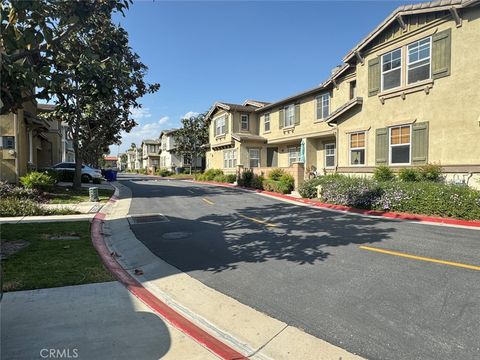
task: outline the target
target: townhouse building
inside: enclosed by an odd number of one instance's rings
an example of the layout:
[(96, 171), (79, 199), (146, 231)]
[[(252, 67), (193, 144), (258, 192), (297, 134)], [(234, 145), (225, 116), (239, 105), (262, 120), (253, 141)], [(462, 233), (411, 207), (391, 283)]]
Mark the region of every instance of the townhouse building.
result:
[(155, 172), (159, 167), (160, 161), (159, 163), (160, 155), (160, 141), (157, 139), (146, 139), (148, 140), (143, 140), (141, 145), (142, 151), (142, 168), (150, 172)]
[(335, 172), (362, 176), (372, 174), (376, 166), (385, 165), (397, 169), (433, 163), (440, 164), (448, 180), (480, 187), (480, 93), (477, 88), (480, 78), (480, 0), (443, 0), (399, 7), (360, 42), (343, 59), (343, 63), (334, 69), (330, 77), (319, 86), (272, 103), (249, 101), (239, 104), (215, 103), (207, 115), (210, 126), (207, 168), (220, 168), (227, 172), (235, 172), (242, 168), (251, 168), (255, 171), (267, 173), (271, 168), (282, 167), (295, 176), (297, 185), (314, 172), (318, 174)]
[(175, 168), (179, 167), (181, 168), (190, 167), (198, 169), (202, 167), (202, 159), (200, 158), (189, 161), (181, 155), (176, 152), (175, 136), (178, 129), (171, 129), (162, 131), (159, 137), (160, 145), (160, 169), (166, 169), (171, 171), (175, 171)]

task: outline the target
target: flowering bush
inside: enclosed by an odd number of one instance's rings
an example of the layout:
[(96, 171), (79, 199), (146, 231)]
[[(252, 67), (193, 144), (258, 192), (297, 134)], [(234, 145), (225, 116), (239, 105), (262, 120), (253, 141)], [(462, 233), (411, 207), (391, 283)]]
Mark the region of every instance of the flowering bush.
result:
[(28, 199), (40, 202), (44, 200), (38, 190), (34, 189), (29, 189), (22, 187), (17, 186), (4, 182), (0, 182), (0, 199), (12, 198), (15, 199)]
[(365, 178), (341, 176), (332, 176), (322, 182), (321, 198), (324, 202), (354, 207), (367, 209), (371, 208), (373, 202), (378, 198), (381, 193), (381, 189), (376, 181), (371, 179)]
[(317, 186), (322, 184), (323, 178), (325, 177), (318, 177), (302, 182), (304, 183), (300, 185), (298, 189), (299, 194), (304, 198), (307, 198), (312, 199), (317, 197)]

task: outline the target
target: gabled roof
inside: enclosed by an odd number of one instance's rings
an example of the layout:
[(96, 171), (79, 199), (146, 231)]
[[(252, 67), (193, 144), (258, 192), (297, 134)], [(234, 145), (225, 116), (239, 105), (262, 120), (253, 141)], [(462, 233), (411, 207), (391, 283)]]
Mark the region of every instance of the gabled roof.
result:
[(252, 106), (261, 107), (265, 106), (269, 104), (269, 102), (267, 102), (259, 101), (250, 99), (245, 101), (244, 100), (243, 106), (251, 105)]
[(228, 111), (250, 112), (254, 112), (259, 106), (249, 104), (245, 104), (250, 100), (248, 100), (243, 104), (245, 105), (220, 102), (216, 102), (210, 109), (205, 118), (206, 121), (208, 121), (216, 109), (222, 109)]
[(329, 115), (325, 120), (328, 123), (332, 122), (337, 119), (338, 119), (339, 116), (343, 114), (350, 109), (356, 106), (356, 105), (360, 105), (364, 102), (362, 97), (357, 97), (350, 100), (338, 108)]
[(413, 4), (403, 5), (397, 8), (381, 23), (361, 41), (343, 58), (343, 62), (347, 62), (357, 55), (355, 54), (361, 51), (384, 30), (393, 22), (398, 20), (402, 16), (415, 14), (449, 10), (452, 9), (459, 9), (480, 4), (480, 0), (438, 0)]
[(164, 135), (169, 135), (174, 133), (178, 131), (180, 129), (174, 128), (172, 129), (163, 130), (160, 134), (159, 138), (161, 139), (163, 136)]
[(146, 140), (142, 140), (142, 145), (145, 144), (154, 144), (152, 145), (160, 144), (160, 140), (158, 139), (144, 139)]

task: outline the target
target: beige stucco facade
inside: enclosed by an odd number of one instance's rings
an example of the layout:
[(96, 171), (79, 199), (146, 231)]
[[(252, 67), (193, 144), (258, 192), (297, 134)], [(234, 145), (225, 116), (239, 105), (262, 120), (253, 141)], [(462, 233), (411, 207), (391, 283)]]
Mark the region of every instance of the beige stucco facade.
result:
[[(252, 126), (248, 133), (257, 137), (254, 141), (238, 137), (242, 105), (214, 106), (208, 115), (210, 123), (210, 149), (207, 155), (207, 168), (219, 168), (228, 173), (236, 170), (225, 166), (224, 151), (236, 150), (236, 166), (250, 167), (249, 148), (259, 148), (259, 168), (292, 166), (292, 150), (303, 142), (304, 150), (301, 159), (307, 177), (312, 166), (320, 173), (333, 171), (357, 175), (370, 175), (376, 166), (385, 165), (397, 168), (433, 163), (440, 164), (448, 179), (480, 187), (480, 92), (477, 87), (480, 81), (480, 68), (477, 63), (480, 56), (480, 6), (478, 2), (468, 7), (453, 9), (438, 5), (428, 9), (394, 13), (346, 56), (343, 65), (332, 72), (332, 76), (318, 87), (273, 103), (257, 106), (249, 115)], [(372, 64), (378, 59), (379, 82), (386, 81), (382, 72), (382, 55), (401, 48), (400, 85), (391, 89), (372, 92)], [(414, 43), (424, 39), (429, 43), (429, 77), (407, 84), (408, 63), (407, 56)], [(404, 126), (409, 135), (403, 140), (408, 149), (408, 160), (400, 164), (393, 154), (395, 145), (394, 134), (397, 126)], [(317, 114), (319, 96), (329, 94), (328, 115), (324, 117)], [(215, 135), (215, 120), (223, 116), (228, 120), (227, 132), (222, 136)], [(295, 124), (285, 127), (285, 108), (288, 104), (295, 107)], [(354, 136), (362, 135), (362, 161), (352, 149)], [(276, 152), (276, 160), (272, 166), (267, 152), (272, 153), (272, 147)], [(440, 63), (446, 66), (444, 73), (436, 77)], [(270, 130), (265, 129), (265, 117), (270, 120)], [(380, 137), (384, 131), (383, 142)]]

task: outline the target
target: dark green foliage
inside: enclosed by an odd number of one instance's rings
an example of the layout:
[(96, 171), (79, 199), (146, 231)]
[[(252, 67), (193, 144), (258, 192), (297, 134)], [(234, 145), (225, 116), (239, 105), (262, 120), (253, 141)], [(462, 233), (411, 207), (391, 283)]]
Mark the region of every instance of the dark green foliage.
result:
[(76, 212), (72, 210), (66, 209), (46, 209), (41, 206), (40, 203), (30, 199), (19, 199), (11, 197), (6, 198), (0, 198), (0, 217), (27, 216), (59, 215), (76, 214)]
[(418, 170), (414, 168), (401, 168), (399, 172), (398, 176), (401, 181), (406, 182), (412, 182), (419, 181), (420, 179), (420, 174)]
[(442, 169), (440, 165), (438, 164), (427, 164), (418, 168), (420, 180), (426, 181), (439, 182), (443, 180), (442, 175)]
[(242, 172), (242, 173), (237, 181), (239, 186), (241, 186), (249, 188), (253, 188), (262, 190), (263, 188), (263, 184), (264, 178), (262, 175), (258, 175), (254, 174), (252, 170), (248, 169), (247, 169)]
[(282, 176), (286, 174), (286, 173), (283, 169), (279, 168), (274, 168), (276, 169), (272, 169), (268, 174), (268, 179), (275, 180), (275, 181), (279, 181)]
[(395, 175), (393, 171), (389, 167), (385, 166), (379, 166), (375, 168), (373, 176), (374, 179), (381, 182), (384, 181), (390, 181), (395, 179)]
[(225, 177), (225, 182), (230, 183), (234, 183), (237, 179), (236, 175), (234, 174), (227, 174)]
[(47, 174), (42, 172), (33, 171), (20, 178), (20, 181), (25, 188), (30, 189), (35, 189), (41, 191), (47, 191), (53, 188), (56, 180)]
[(220, 169), (210, 169), (201, 174), (197, 174), (195, 175), (195, 179), (201, 181), (213, 181), (215, 177), (222, 176), (224, 175), (223, 171)]
[(169, 171), (171, 170), (165, 169), (160, 169), (156, 171), (159, 176), (165, 177), (169, 177), (167, 176), (173, 175), (173, 172)]
[(300, 195), (304, 198), (307, 198), (312, 199), (317, 197), (317, 186), (322, 184), (323, 178), (324, 177), (319, 177), (304, 181), (304, 183), (300, 185), (298, 190)]

